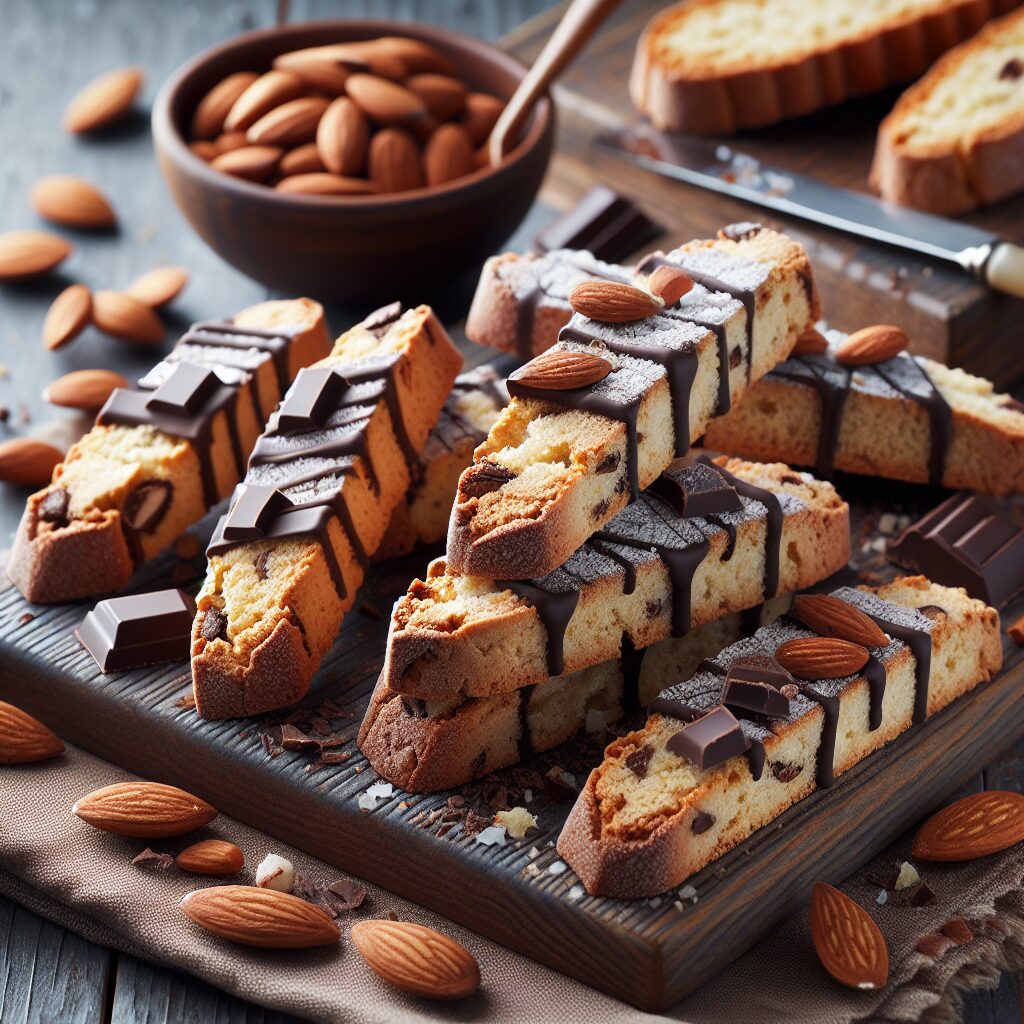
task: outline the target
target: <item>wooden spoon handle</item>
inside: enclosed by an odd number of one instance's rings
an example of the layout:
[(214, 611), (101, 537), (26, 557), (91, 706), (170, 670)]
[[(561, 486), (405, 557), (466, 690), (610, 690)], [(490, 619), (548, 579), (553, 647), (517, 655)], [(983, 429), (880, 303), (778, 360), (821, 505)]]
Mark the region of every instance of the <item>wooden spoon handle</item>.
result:
[(618, 4), (621, 0), (572, 0), (556, 29), (500, 115), (488, 139), (488, 158), (491, 165), (496, 166), (501, 162), (525, 117), (536, 102), (586, 44), (596, 29)]

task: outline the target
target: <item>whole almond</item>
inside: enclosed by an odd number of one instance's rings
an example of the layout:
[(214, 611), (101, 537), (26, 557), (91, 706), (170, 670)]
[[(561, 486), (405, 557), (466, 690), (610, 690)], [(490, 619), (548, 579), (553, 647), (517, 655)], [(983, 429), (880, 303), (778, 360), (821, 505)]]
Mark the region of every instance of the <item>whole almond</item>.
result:
[(0, 764), (17, 764), (35, 762), (59, 756), (64, 750), (64, 744), (49, 728), (22, 710), (8, 703), (0, 701)]
[(828, 350), (828, 342), (825, 336), (814, 328), (808, 328), (799, 336), (795, 345), (791, 352), (791, 356), (799, 356), (817, 354), (822, 354)]
[(476, 960), (464, 946), (440, 932), (414, 923), (385, 920), (358, 921), (351, 929), (352, 940), (364, 960), (382, 980), (408, 993), (425, 998), (439, 1000), (465, 999), (479, 988), (480, 974)]
[(811, 680), (842, 678), (854, 675), (866, 664), (870, 655), (864, 647), (845, 640), (826, 637), (811, 637), (790, 640), (780, 646), (776, 652), (775, 658), (787, 671), (800, 678)]
[(50, 482), (54, 468), (63, 460), (63, 455), (56, 447), (45, 442), (30, 438), (14, 438), (0, 444), (0, 481), (17, 485), (37, 488), (44, 486)]
[(312, 173), (294, 175), (282, 179), (275, 187), (277, 191), (288, 194), (314, 196), (337, 196), (370, 195), (377, 192), (372, 183), (362, 178), (337, 175), (326, 172), (316, 172)]
[(200, 102), (193, 116), (190, 131), (191, 137), (198, 140), (213, 139), (223, 130), (225, 120), (229, 112), (240, 97), (260, 76), (255, 72), (241, 71), (229, 75), (212, 88)]
[(277, 890), (246, 885), (228, 885), (201, 889), (186, 895), (181, 901), (181, 909), (188, 918), (203, 928), (223, 938), (243, 944), (263, 948), (301, 948), (334, 944), (340, 937), (340, 930), (326, 912), (295, 896)]
[(611, 323), (631, 322), (643, 319), (661, 310), (664, 306), (661, 300), (647, 292), (626, 283), (596, 279), (591, 279), (578, 283), (569, 296), (569, 303), (575, 311), (594, 320)]
[(813, 942), (820, 961), (830, 975), (841, 984), (857, 989), (877, 989), (886, 985), (888, 974), (888, 950), (884, 937), (872, 918), (856, 903), (840, 891), (823, 883), (817, 883), (813, 890), (811, 904), (811, 928)]
[(282, 156), (278, 166), (278, 172), (281, 177), (287, 177), (292, 175), (314, 173), (328, 170), (322, 161), (315, 141), (295, 148), (287, 152)]
[(410, 76), (405, 82), (405, 86), (419, 97), (433, 115), (443, 121), (458, 116), (466, 107), (467, 88), (464, 83), (458, 79), (447, 75), (442, 75), (430, 72), (424, 72)]
[(347, 93), (363, 112), (379, 124), (386, 126), (403, 125), (425, 117), (428, 113), (426, 106), (420, 97), (402, 85), (376, 75), (358, 73), (350, 76), (346, 84)]
[(81, 178), (71, 175), (52, 175), (38, 180), (30, 189), (30, 202), (37, 213), (49, 220), (62, 225), (75, 228), (106, 228), (115, 224), (116, 216), (108, 199), (93, 185)]
[(309, 87), (332, 97), (343, 95), (345, 90), (345, 83), (351, 71), (349, 67), (331, 54), (328, 47), (318, 47), (281, 55), (274, 60), (273, 67), (280, 69), (287, 70), (297, 75), (306, 82)]
[(901, 328), (891, 325), (874, 325), (862, 329), (848, 336), (836, 351), (836, 360), (845, 365), (854, 366), (872, 365), (892, 359), (909, 346), (909, 338)]
[(46, 401), (59, 406), (89, 411), (100, 410), (114, 389), (131, 387), (130, 381), (115, 371), (103, 369), (86, 369), (72, 372), (56, 379), (43, 390), (42, 398)]
[(83, 284), (72, 284), (61, 292), (54, 300), (47, 313), (43, 324), (42, 335), (43, 345), (50, 350), (56, 350), (73, 340), (91, 320), (92, 306), (92, 292)]
[(280, 147), (264, 145), (250, 145), (224, 153), (215, 158), (211, 165), (214, 169), (230, 175), (252, 181), (263, 182), (274, 173), (283, 152)]
[(342, 96), (332, 102), (324, 113), (318, 125), (316, 135), (316, 147), (321, 161), (326, 169), (336, 174), (350, 176), (362, 172), (366, 165), (369, 143), (369, 124), (361, 109), (348, 96)]
[(884, 647), (889, 643), (889, 639), (882, 629), (864, 612), (838, 597), (824, 594), (796, 595), (793, 600), (793, 610), (797, 618), (810, 629), (822, 636), (844, 640), (866, 647)]
[(189, 148), (192, 153), (204, 161), (209, 162), (213, 160), (220, 152), (215, 142), (202, 140), (189, 143)]
[(249, 142), (245, 131), (239, 131), (224, 132), (217, 136), (214, 143), (218, 155), (226, 153), (248, 146)]
[(224, 120), (223, 127), (225, 131), (246, 130), (267, 113), (282, 104), (305, 95), (307, 88), (305, 83), (298, 75), (286, 70), (274, 69), (260, 76), (245, 89), (232, 105)]
[(289, 148), (311, 141), (316, 138), (318, 122), (330, 103), (324, 97), (303, 97), (282, 104), (263, 116), (247, 130), (247, 141), (257, 145), (275, 145)]
[(484, 93), (472, 92), (466, 96), (465, 108), (462, 118), (462, 124), (466, 127), (475, 146), (480, 146), (485, 142), (504, 108), (504, 103), (495, 97)]
[(611, 372), (612, 367), (609, 361), (591, 353), (551, 349), (534, 358), (514, 371), (509, 377), (509, 381), (527, 387), (558, 391), (575, 389), (589, 386), (602, 380)]
[(218, 813), (211, 805), (177, 787), (145, 781), (134, 781), (110, 785), (96, 790), (79, 800), (71, 811), (94, 828), (120, 835), (141, 838), (157, 838), (181, 835), (199, 829), (210, 823)]
[(649, 277), (647, 283), (648, 290), (662, 299), (666, 306), (672, 306), (678, 303), (681, 298), (692, 289), (694, 282), (685, 272), (679, 268), (663, 265), (656, 268)]
[(1015, 792), (993, 790), (976, 793), (955, 802), (936, 813), (921, 826), (913, 841), (912, 854), (915, 858), (932, 862), (964, 861), (974, 859), (1007, 849), (1024, 839), (1024, 795)]
[(129, 110), (141, 86), (143, 79), (141, 70), (133, 67), (126, 67), (109, 72), (92, 81), (76, 94), (65, 109), (63, 116), (63, 125), (69, 131), (76, 134), (93, 131), (106, 126), (123, 117)]
[(97, 291), (93, 298), (92, 320), (96, 327), (113, 337), (139, 344), (160, 344), (165, 338), (165, 326), (149, 306), (124, 292), (108, 291)]
[(0, 235), (0, 280), (9, 280), (34, 276), (55, 269), (72, 251), (72, 246), (65, 240), (48, 232), (34, 231), (14, 231)]
[(453, 77), (457, 72), (453, 62), (433, 46), (420, 40), (402, 36), (384, 36), (372, 41), (369, 46), (371, 54), (383, 54), (402, 61), (410, 73), (433, 72)]
[(140, 276), (124, 292), (152, 308), (159, 308), (167, 304), (179, 295), (188, 283), (188, 273), (183, 267), (167, 266), (157, 268)]
[(434, 186), (465, 176), (476, 169), (473, 146), (468, 133), (463, 126), (452, 123), (442, 125), (430, 136), (424, 152), (423, 161), (427, 185)]
[(175, 859), (176, 866), (183, 871), (199, 874), (220, 877), (235, 874), (241, 870), (244, 865), (244, 855), (241, 849), (233, 843), (216, 839), (201, 841), (191, 845), (179, 853)]
[(408, 133), (398, 128), (388, 128), (377, 132), (370, 141), (368, 160), (369, 179), (381, 193), (401, 192), (424, 187), (425, 183), (418, 146)]

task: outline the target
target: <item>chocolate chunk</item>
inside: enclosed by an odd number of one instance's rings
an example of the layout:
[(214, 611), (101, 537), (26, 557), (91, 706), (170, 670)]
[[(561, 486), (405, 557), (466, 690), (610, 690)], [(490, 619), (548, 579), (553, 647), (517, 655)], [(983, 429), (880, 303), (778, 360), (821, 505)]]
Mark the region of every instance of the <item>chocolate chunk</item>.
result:
[(379, 335), (385, 333), (387, 328), (401, 317), (403, 310), (402, 303), (397, 300), (370, 313), (362, 322), (361, 326), (372, 333)]
[(645, 744), (630, 753), (625, 759), (625, 765), (631, 771), (640, 779), (644, 779), (647, 774), (650, 762), (654, 753), (654, 749), (650, 744)]
[(592, 517), (597, 521), (601, 522), (606, 515), (610, 506), (610, 498), (605, 498), (592, 508)]
[(647, 618), (652, 620), (660, 616), (663, 611), (663, 602), (659, 599), (649, 600), (645, 603), (645, 614)]
[(351, 910), (357, 909), (364, 901), (367, 895), (367, 888), (350, 879), (341, 879), (327, 886), (328, 891), (343, 900), (346, 905), (346, 909)]
[(729, 365), (730, 369), (735, 369), (742, 363), (743, 354), (740, 346), (738, 345), (733, 347), (729, 354)]
[(419, 698), (415, 698), (402, 695), (400, 699), (404, 713), (410, 717), (427, 718), (427, 710), (425, 701)]
[(228, 618), (221, 611), (215, 608), (211, 608), (205, 612), (200, 634), (208, 641), (220, 639), (227, 640)]
[(159, 853), (148, 847), (134, 857), (133, 857), (130, 863), (135, 866), (142, 866), (153, 867), (162, 870), (168, 870), (175, 865), (175, 860), (173, 856), (165, 853)]
[(146, 533), (153, 532), (164, 518), (171, 504), (173, 493), (173, 484), (165, 480), (151, 480), (141, 484), (129, 494), (124, 504), (123, 515), (128, 524), (137, 531)]
[(66, 526), (68, 522), (68, 512), (70, 497), (69, 491), (62, 487), (58, 487), (51, 490), (41, 502), (38, 509), (38, 519), (60, 526)]
[(198, 412), (219, 386), (219, 379), (213, 371), (205, 367), (190, 362), (177, 362), (170, 373), (146, 401), (146, 409), (178, 416), (191, 416)]
[(188, 659), (191, 629), (196, 606), (188, 595), (179, 590), (164, 590), (101, 601), (88, 613), (76, 632), (76, 636), (104, 673), (161, 662)]
[(789, 764), (781, 762), (771, 762), (769, 767), (774, 778), (782, 783), (788, 783), (794, 781), (802, 772), (802, 766), (795, 764)]
[(887, 556), (899, 565), (916, 570), (936, 582), (947, 586), (964, 587), (970, 595), (996, 607), (1004, 605), (1024, 588), (1024, 532), (990, 501), (969, 492), (960, 492), (947, 500), (910, 527), (898, 538), (887, 545)]
[(279, 744), (283, 749), (291, 751), (308, 751), (320, 748), (317, 740), (307, 735), (294, 725), (286, 723), (281, 726), (281, 733)]
[(1024, 72), (1024, 65), (1017, 57), (1012, 57), (1004, 64), (999, 73), (1000, 80), (1018, 80)]
[(245, 484), (240, 489), (237, 497), (230, 508), (222, 529), (222, 539), (229, 541), (244, 541), (257, 539), (264, 536), (270, 524), (279, 514), (294, 505), (285, 494), (275, 487), (250, 484)]
[(915, 946), (916, 950), (920, 953), (932, 959), (937, 959), (948, 949), (951, 944), (951, 940), (937, 932), (930, 932), (919, 938)]
[(794, 683), (788, 683), (780, 688), (780, 692), (789, 700), (795, 699), (799, 692), (799, 687)]
[(955, 916), (940, 927), (940, 933), (957, 945), (965, 944), (973, 939), (973, 934), (967, 922), (961, 916)]
[(479, 497), (495, 491), (515, 478), (516, 474), (504, 467), (491, 462), (483, 462), (465, 472), (460, 483), (460, 492), (463, 497)]
[(786, 717), (790, 712), (790, 701), (781, 691), (782, 686), (793, 684), (793, 678), (773, 657), (752, 655), (735, 659), (729, 666), (722, 699), (727, 706), (750, 711), (774, 717)]
[(659, 696), (653, 699), (647, 706), (647, 714), (660, 714), (679, 719), (690, 723), (700, 716), (701, 712), (675, 699)]
[(254, 567), (257, 577), (260, 581), (265, 581), (268, 577), (269, 550), (263, 550), (254, 560)]
[(650, 487), (650, 491), (670, 504), (679, 516), (690, 517), (700, 517), (743, 509), (739, 493), (712, 464), (700, 462), (687, 466), (672, 465), (659, 476)]
[(906, 896), (907, 904), (912, 907), (918, 907), (926, 905), (935, 899), (935, 894), (926, 883), (922, 881)]
[(307, 367), (300, 369), (277, 413), (276, 431), (295, 432), (308, 431), (323, 425), (336, 404), (339, 397), (347, 387), (345, 379), (329, 367)]
[(616, 471), (621, 463), (621, 456), (618, 451), (614, 451), (605, 456), (597, 466), (594, 472), (598, 475), (604, 475)]
[(720, 706), (696, 720), (672, 736), (666, 745), (669, 752), (689, 760), (702, 770), (710, 769), (749, 749), (749, 743), (738, 721), (726, 707)]
[(700, 811), (694, 817), (691, 822), (691, 830), (693, 834), (698, 835), (704, 834), (715, 824), (716, 818), (708, 812)]
[(1024, 404), (1010, 397), (1006, 397), (999, 407), (1019, 413), (1024, 413)]

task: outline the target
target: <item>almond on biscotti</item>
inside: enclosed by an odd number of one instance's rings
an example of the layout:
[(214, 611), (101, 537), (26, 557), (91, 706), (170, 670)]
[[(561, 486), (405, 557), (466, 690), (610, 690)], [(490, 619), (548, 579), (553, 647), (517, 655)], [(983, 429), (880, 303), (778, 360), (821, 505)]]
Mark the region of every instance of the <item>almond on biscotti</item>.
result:
[(672, 306), (678, 303), (680, 299), (692, 289), (694, 283), (690, 276), (679, 268), (663, 265), (655, 269), (648, 279), (648, 290), (660, 298), (668, 306)]
[(31, 763), (59, 756), (65, 749), (62, 741), (46, 726), (30, 715), (11, 704), (0, 701), (0, 764), (16, 764)]
[(893, 358), (905, 350), (909, 345), (909, 338), (901, 328), (891, 325), (874, 325), (862, 329), (849, 335), (836, 351), (837, 362), (850, 366), (874, 365)]
[(866, 647), (885, 647), (889, 642), (889, 638), (875, 622), (861, 610), (833, 595), (821, 594), (795, 595), (793, 602), (793, 611), (796, 617), (810, 629), (822, 636), (836, 638)]
[(825, 353), (828, 349), (828, 342), (825, 336), (815, 328), (809, 328), (798, 336), (796, 343), (791, 351), (791, 356), (799, 356)]
[(776, 652), (776, 660), (790, 673), (802, 679), (815, 680), (842, 678), (854, 675), (867, 663), (870, 654), (863, 646), (845, 640), (826, 637), (810, 637), (794, 639), (783, 643)]
[(655, 314), (664, 308), (662, 300), (654, 295), (625, 283), (596, 279), (591, 279), (578, 283), (570, 294), (568, 301), (574, 310), (584, 316), (600, 322), (619, 323), (640, 320)]
[(888, 948), (881, 931), (866, 911), (839, 890), (822, 882), (814, 886), (811, 904), (811, 928), (814, 947), (822, 964), (831, 976), (842, 984), (855, 989), (877, 989), (886, 985), (888, 974)]
[(609, 361), (591, 353), (559, 350), (548, 350), (517, 369), (510, 375), (509, 380), (524, 386), (556, 391), (569, 390), (590, 386), (604, 379), (611, 371), (612, 367)]

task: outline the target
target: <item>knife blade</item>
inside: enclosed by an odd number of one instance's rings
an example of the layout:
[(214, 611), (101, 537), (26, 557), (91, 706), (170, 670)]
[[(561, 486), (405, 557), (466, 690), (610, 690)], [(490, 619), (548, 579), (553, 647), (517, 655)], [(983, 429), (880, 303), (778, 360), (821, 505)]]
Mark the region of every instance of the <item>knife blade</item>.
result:
[(596, 144), (666, 177), (737, 198), (765, 208), (876, 241), (955, 263), (992, 288), (1024, 299), (1024, 248), (1002, 240), (998, 235), (964, 223), (883, 202), (872, 196), (826, 184), (808, 176), (769, 166), (731, 146), (691, 137), (669, 135), (647, 128), (600, 133)]

